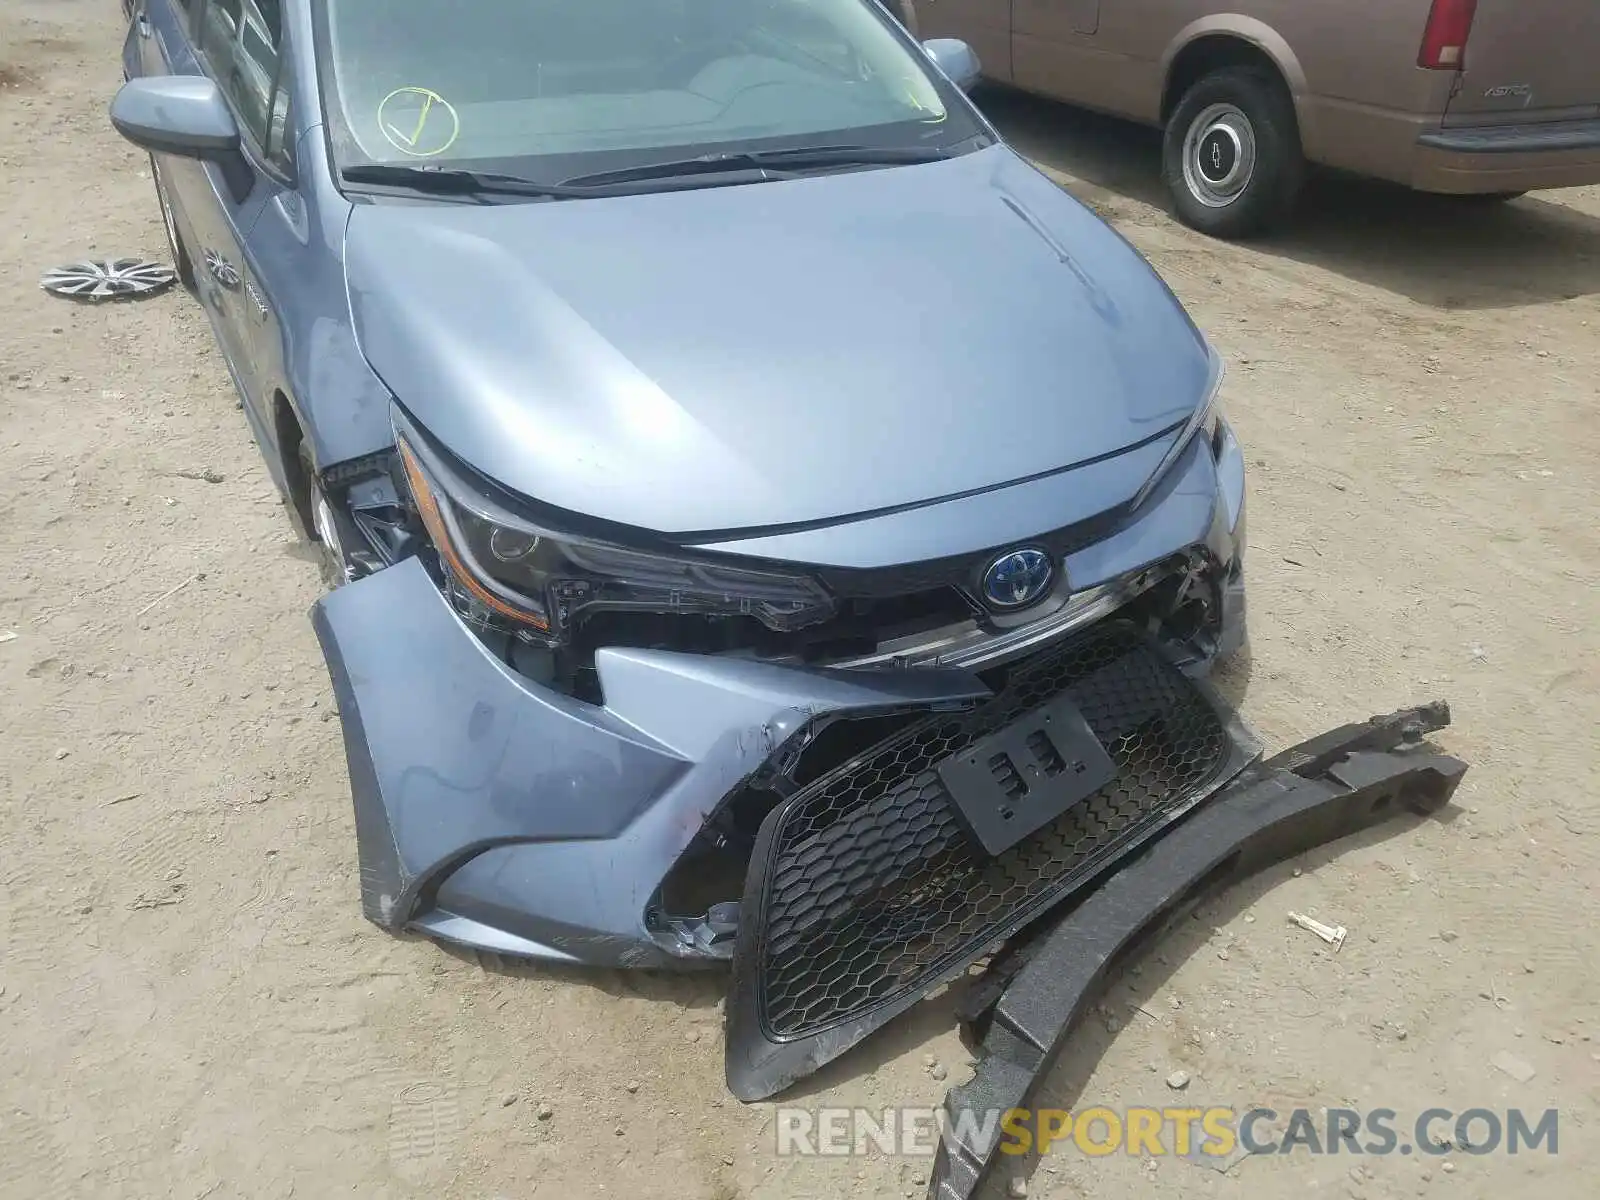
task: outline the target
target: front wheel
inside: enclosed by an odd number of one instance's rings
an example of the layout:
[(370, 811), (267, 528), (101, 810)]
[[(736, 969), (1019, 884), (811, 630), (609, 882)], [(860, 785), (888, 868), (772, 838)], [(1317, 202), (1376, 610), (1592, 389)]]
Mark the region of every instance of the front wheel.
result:
[(1292, 101), (1280, 80), (1256, 68), (1222, 68), (1198, 80), (1181, 98), (1164, 132), (1163, 174), (1179, 219), (1192, 228), (1219, 238), (1242, 238), (1269, 231), (1288, 218), (1303, 181), (1304, 163)]
[(303, 534), (312, 545), (320, 573), (326, 586), (331, 589), (341, 586), (352, 578), (344, 533), (332, 505), (321, 484), (307, 444), (303, 440), (297, 450), (298, 466), (305, 489), (304, 502), (306, 511), (302, 518)]

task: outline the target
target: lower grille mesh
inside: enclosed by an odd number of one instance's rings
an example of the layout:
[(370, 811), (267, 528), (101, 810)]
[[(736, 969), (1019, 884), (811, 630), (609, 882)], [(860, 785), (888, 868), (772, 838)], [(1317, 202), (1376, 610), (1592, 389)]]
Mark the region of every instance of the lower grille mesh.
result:
[[(1212, 704), (1131, 627), (1110, 624), (1015, 667), (1002, 692), (971, 711), (929, 716), (871, 748), (797, 794), (778, 815), (763, 905), (758, 991), (762, 1027), (778, 1041), (807, 1036), (900, 996), (966, 957), (977, 958), (990, 940), (1011, 930), (1099, 870), (1111, 855), (1187, 803), (1228, 759), (1228, 735)], [(1117, 765), (1117, 778), (1063, 816), (997, 857), (987, 857), (963, 829), (935, 769), (941, 761), (1063, 693), (1069, 694)]]

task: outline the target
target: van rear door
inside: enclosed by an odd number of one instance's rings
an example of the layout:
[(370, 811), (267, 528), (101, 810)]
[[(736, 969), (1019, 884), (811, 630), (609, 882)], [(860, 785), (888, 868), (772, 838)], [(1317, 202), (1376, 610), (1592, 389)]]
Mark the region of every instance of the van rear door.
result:
[(1447, 126), (1513, 124), (1517, 123), (1600, 118), (1600, 4), (1592, 0), (1479, 0), (1462, 57), (1465, 64), (1443, 122)]

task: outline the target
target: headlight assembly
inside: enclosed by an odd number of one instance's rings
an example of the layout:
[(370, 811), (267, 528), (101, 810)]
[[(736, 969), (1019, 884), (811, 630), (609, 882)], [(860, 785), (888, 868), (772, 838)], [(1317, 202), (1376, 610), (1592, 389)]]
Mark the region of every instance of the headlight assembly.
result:
[(1136, 510), (1141, 506), (1185, 451), (1196, 435), (1212, 429), (1220, 413), (1220, 393), (1225, 373), (1224, 362), (1214, 349), (1210, 349), (1211, 370), (1204, 398), (1187, 421), (1174, 442), (1150, 476), (1134, 497), (1130, 508)]
[(563, 641), (581, 617), (602, 610), (753, 617), (774, 630), (792, 630), (827, 619), (835, 612), (832, 596), (815, 580), (712, 559), (644, 551), (545, 528), (474, 487), (397, 420), (397, 445), (413, 499), (446, 571), (469, 599), (492, 615), (552, 642)]

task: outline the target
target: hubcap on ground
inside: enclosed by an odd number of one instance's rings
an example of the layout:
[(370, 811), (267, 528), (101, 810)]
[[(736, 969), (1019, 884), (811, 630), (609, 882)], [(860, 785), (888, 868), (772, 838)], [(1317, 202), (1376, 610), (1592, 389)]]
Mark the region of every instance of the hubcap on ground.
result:
[(1221, 208), (1233, 203), (1250, 183), (1257, 162), (1257, 147), (1253, 126), (1241, 109), (1231, 104), (1216, 104), (1204, 109), (1191, 124), (1186, 134), (1183, 152), (1183, 170), (1186, 186), (1195, 199), (1208, 207)]

